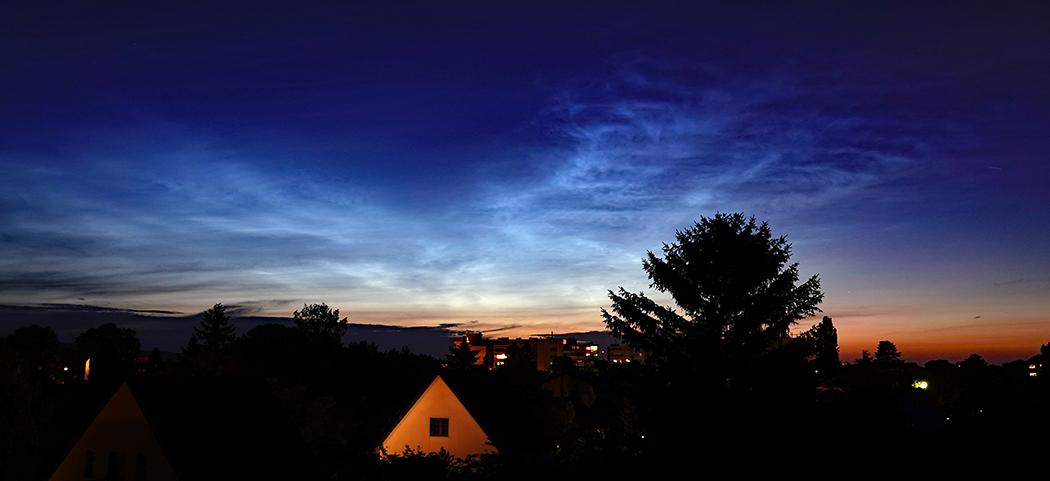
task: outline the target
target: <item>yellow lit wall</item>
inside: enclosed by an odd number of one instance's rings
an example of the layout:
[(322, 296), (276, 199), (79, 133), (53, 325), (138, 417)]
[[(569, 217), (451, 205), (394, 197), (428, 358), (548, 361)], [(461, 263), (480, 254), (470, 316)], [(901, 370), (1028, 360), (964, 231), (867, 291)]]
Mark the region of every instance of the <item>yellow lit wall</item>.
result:
[[(489, 438), (440, 376), (438, 376), (388, 436), (382, 444), (388, 454), (401, 454), (406, 446), (426, 452), (436, 452), (443, 448), (452, 455), (460, 457), (487, 452), (496, 452), (495, 448), (488, 444)], [(430, 418), (447, 418), (449, 422), (449, 432), (447, 437), (439, 436), (430, 436)]]

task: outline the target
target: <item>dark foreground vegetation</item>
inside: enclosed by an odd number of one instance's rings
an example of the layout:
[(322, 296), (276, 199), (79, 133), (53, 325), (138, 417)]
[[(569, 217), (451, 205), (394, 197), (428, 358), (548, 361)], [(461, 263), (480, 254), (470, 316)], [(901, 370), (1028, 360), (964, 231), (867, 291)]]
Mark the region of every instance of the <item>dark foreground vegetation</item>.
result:
[[(839, 361), (836, 330), (829, 316), (800, 335), (788, 336), (790, 327), (817, 312), (822, 296), (817, 276), (799, 284), (797, 264), (788, 264), (791, 245), (770, 235), (768, 228), (740, 215), (719, 215), (679, 234), (675, 244), (665, 246), (662, 257), (650, 253), (644, 264), (654, 288), (670, 294), (677, 305), (668, 307), (623, 289), (610, 293), (612, 310), (602, 312), (611, 331), (628, 345), (646, 352), (646, 362), (609, 363), (602, 360), (589, 367), (555, 361), (549, 371), (536, 371), (535, 352), (516, 347), (497, 370), (482, 369), (463, 345), (441, 360), (401, 350), (382, 351), (370, 343), (340, 344), (346, 321), (324, 304), (305, 306), (294, 314), (294, 325), (263, 324), (239, 335), (233, 329), (221, 303), (208, 310), (178, 359), (165, 359), (161, 352), (142, 353), (134, 331), (109, 324), (86, 330), (72, 346), (62, 346), (50, 328), (22, 326), (0, 343), (0, 479), (45, 479), (123, 379), (132, 378), (263, 378), (317, 460), (305, 471), (324, 479), (406, 479), (412, 477), (482, 479), (649, 473), (728, 476), (797, 473), (821, 477), (885, 477), (921, 473), (941, 475), (991, 467), (1005, 474), (1042, 464), (1050, 418), (1050, 386), (1041, 364), (1049, 348), (1029, 359), (994, 367), (975, 354), (959, 362), (908, 363), (889, 340), (850, 364)], [(475, 407), (486, 411), (496, 454), (457, 459), (443, 452), (380, 453), (377, 448), (392, 420), (439, 371), (470, 392)], [(554, 379), (571, 388), (554, 391), (544, 384)], [(238, 407), (217, 402), (217, 413)]]

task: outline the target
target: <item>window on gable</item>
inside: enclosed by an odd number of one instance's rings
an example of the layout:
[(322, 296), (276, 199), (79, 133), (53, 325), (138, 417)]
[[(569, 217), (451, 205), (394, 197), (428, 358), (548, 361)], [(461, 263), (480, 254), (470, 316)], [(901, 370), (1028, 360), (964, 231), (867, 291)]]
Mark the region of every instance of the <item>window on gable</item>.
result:
[(123, 477), (123, 473), (120, 464), (120, 456), (114, 452), (110, 452), (108, 457), (107, 468), (107, 481), (122, 481)]
[(93, 477), (94, 473), (94, 463), (95, 453), (92, 451), (87, 451), (85, 457), (85, 463), (84, 476), (89, 478)]
[(449, 418), (430, 418), (430, 436), (449, 437)]
[(147, 470), (147, 459), (146, 455), (138, 454), (136, 462), (135, 481), (144, 481), (148, 478), (146, 476)]

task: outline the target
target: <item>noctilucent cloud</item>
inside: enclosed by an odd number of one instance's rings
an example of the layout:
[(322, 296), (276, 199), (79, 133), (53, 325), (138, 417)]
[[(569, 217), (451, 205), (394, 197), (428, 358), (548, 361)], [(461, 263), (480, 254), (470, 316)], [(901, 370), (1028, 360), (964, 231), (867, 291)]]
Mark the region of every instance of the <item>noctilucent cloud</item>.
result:
[(888, 338), (911, 360), (938, 357), (958, 360), (975, 351), (995, 362), (1029, 356), (1050, 339), (1050, 29), (1050, 5), (1036, 3), (894, 2), (582, 2), (197, 2), (25, 2), (0, 16), (0, 305), (34, 307), (67, 304), (194, 314), (222, 301), (245, 315), (288, 317), (304, 303), (325, 302), (355, 322), (418, 327), (453, 322), (512, 335), (604, 329), (599, 313), (609, 289), (648, 290), (640, 259), (703, 216), (739, 211), (769, 222), (774, 234), (787, 236), (804, 277), (819, 273), (826, 296), (822, 313), (833, 317), (846, 361)]

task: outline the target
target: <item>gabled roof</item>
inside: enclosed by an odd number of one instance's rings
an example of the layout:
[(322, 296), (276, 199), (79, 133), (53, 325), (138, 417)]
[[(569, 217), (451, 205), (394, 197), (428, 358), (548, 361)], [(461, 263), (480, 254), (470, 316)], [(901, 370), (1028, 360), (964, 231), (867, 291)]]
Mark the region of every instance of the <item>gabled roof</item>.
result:
[[(106, 405), (113, 403), (123, 388), (129, 390), (177, 477), (182, 480), (233, 479), (315, 479), (313, 456), (294, 424), (263, 380), (232, 377), (212, 378), (183, 378), (159, 377), (132, 379), (123, 384)], [(90, 425), (85, 434), (93, 429)]]
[(380, 443), (384, 442), (432, 385), (440, 379), (451, 391), (489, 439), (494, 447), (493, 451), (531, 451), (542, 450), (553, 446), (553, 440), (543, 430), (535, 420), (524, 401), (514, 394), (513, 390), (503, 382), (491, 371), (484, 371), (468, 373), (446, 370), (438, 373), (392, 418), (380, 439)]
[(393, 417), (389, 420), (378, 438), (380, 445), (384, 441), (401, 422), (411, 409), (411, 408), (417, 404), (419, 400), (435, 381), (440, 377), (440, 373), (435, 373), (425, 385), (421, 386), (418, 390), (404, 406), (399, 409)]
[[(491, 445), (488, 433), (481, 426), (477, 419), (447, 383), (441, 375), (437, 374), (426, 387), (409, 402), (391, 422), (382, 437), (381, 445), (389, 450), (388, 454), (397, 454), (403, 445), (428, 451), (443, 449), (458, 457), (497, 451)], [(429, 422), (436, 417), (445, 419), (447, 433), (443, 436), (431, 436)]]

